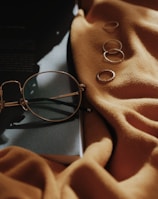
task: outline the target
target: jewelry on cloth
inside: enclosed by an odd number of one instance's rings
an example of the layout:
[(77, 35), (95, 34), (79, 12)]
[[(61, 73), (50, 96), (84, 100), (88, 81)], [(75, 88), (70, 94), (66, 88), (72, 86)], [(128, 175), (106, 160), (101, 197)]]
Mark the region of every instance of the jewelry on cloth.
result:
[(122, 42), (116, 39), (112, 39), (108, 40), (108, 41), (104, 43), (102, 49), (103, 47), (103, 51), (108, 51), (110, 49), (115, 48), (116, 50), (116, 48), (121, 50), (122, 48)]
[(96, 78), (100, 83), (106, 83), (112, 81), (115, 77), (116, 76), (114, 71), (109, 69), (105, 69), (97, 73)]
[[(123, 61), (125, 56), (123, 51), (119, 49), (115, 48), (109, 50), (108, 51), (104, 51), (103, 55), (106, 61), (112, 63), (110, 64), (115, 64), (119, 63)], [(115, 54), (120, 54), (120, 59), (119, 56), (116, 60), (116, 58), (113, 59), (108, 57), (111, 55), (117, 55)]]
[(119, 26), (119, 22), (115, 21), (110, 21), (106, 23), (105, 23), (103, 27), (103, 29), (107, 32), (112, 33), (110, 32), (114, 32), (115, 29)]

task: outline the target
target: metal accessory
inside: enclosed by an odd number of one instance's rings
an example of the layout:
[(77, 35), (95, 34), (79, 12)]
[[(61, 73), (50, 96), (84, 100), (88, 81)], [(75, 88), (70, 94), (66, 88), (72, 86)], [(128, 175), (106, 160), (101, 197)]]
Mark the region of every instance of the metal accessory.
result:
[[(122, 50), (115, 48), (114, 49), (110, 49), (110, 50), (104, 52), (103, 55), (106, 61), (112, 64), (117, 64), (123, 61), (125, 56)], [(117, 57), (112, 55), (116, 55), (117, 53)]]
[(107, 51), (114, 48), (116, 49), (116, 48), (121, 50), (122, 48), (122, 42), (116, 39), (111, 39), (109, 40), (103, 44), (103, 51)]
[(110, 33), (115, 31), (115, 29), (119, 26), (119, 22), (115, 21), (110, 21), (106, 23), (105, 23), (103, 27), (103, 28), (105, 31)]
[[(21, 106), (25, 111), (29, 110), (32, 114), (41, 119), (45, 121), (54, 122), (61, 122), (69, 119), (76, 114), (79, 109), (81, 105), (82, 97), (82, 93), (85, 89), (85, 85), (81, 84), (70, 74), (66, 72), (62, 71), (47, 71), (43, 72), (37, 73), (29, 77), (25, 82), (22, 87), (20, 82), (13, 80), (3, 82), (0, 87), (0, 113), (4, 107), (8, 107)], [(17, 84), (20, 92), (21, 99), (9, 101), (5, 100), (4, 92), (5, 88), (8, 84)]]
[(109, 69), (105, 69), (97, 73), (96, 77), (99, 82), (102, 83), (106, 83), (112, 81), (115, 77), (115, 72), (112, 70)]
[(104, 52), (103, 53), (104, 59), (108, 62), (112, 64), (116, 64), (119, 63), (123, 61), (125, 57), (124, 52), (120, 49), (122, 49), (122, 43), (118, 40), (114, 39), (110, 39), (112, 40), (109, 40), (103, 44), (103, 48), (102, 46)]

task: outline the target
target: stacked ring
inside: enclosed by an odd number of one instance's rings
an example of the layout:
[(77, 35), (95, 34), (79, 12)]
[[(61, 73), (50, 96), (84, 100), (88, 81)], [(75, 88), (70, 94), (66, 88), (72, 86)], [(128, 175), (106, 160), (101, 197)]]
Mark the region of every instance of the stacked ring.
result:
[(113, 32), (119, 25), (120, 24), (116, 21), (110, 21), (106, 23), (105, 23), (103, 27), (103, 29), (107, 32)]
[(115, 48), (120, 49), (121, 51), (122, 47), (122, 44), (119, 40), (115, 39), (111, 39), (109, 40), (103, 44), (103, 51), (108, 51), (108, 45), (110, 49)]
[[(112, 64), (116, 64), (122, 62), (123, 61), (125, 56), (122, 50), (115, 48), (113, 49), (108, 50), (110, 51), (105, 51), (103, 54), (104, 57), (106, 61), (112, 63)], [(115, 59), (110, 59), (108, 55), (114, 55), (115, 54), (120, 54), (121, 56), (121, 58)]]
[[(125, 56), (123, 51), (121, 50), (122, 48), (122, 44), (119, 40), (115, 39), (112, 39), (108, 41), (103, 44), (103, 55), (106, 61), (112, 63), (110, 64), (115, 64), (119, 63), (123, 61)], [(109, 55), (119, 55), (117, 54), (121, 55), (121, 58), (115, 59), (111, 59), (110, 60)]]

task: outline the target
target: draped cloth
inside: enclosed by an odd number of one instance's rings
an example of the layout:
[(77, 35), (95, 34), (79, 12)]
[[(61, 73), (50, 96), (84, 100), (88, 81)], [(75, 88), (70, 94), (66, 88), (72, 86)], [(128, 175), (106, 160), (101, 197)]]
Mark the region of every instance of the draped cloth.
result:
[[(86, 89), (84, 99), (84, 105), (92, 107), (92, 113), (84, 113), (84, 132), (85, 150), (82, 158), (68, 165), (64, 165), (20, 147), (9, 147), (0, 151), (0, 199), (10, 198), (53, 199), (145, 199), (158, 199), (158, 193), (158, 97), (158, 49), (157, 45), (158, 41), (158, 4), (153, 0), (89, 0), (83, 1), (79, 1), (80, 9), (72, 23), (70, 36), (72, 55), (77, 76), (80, 82), (86, 85)], [(104, 59), (103, 52), (103, 45), (107, 48), (115, 49), (107, 52), (106, 56), (112, 59), (116, 58), (121, 55), (116, 49), (120, 47), (116, 41), (120, 41), (122, 45), (121, 51), (124, 55), (124, 59), (117, 63), (112, 63)], [(109, 79), (112, 72), (107, 72), (99, 73), (104, 70), (113, 71), (116, 76), (111, 81), (103, 82), (97, 80), (97, 74), (100, 73), (100, 78)]]

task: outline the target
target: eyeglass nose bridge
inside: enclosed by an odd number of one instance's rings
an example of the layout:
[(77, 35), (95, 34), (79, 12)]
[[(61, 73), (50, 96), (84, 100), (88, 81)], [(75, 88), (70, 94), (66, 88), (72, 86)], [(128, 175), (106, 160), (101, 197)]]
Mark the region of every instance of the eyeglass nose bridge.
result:
[(10, 80), (6, 81), (1, 84), (1, 88), (0, 88), (3, 93), (3, 88), (5, 85), (15, 83), (13, 84), (18, 84), (18, 86), (21, 93), (22, 91), (22, 87), (20, 82), (16, 80)]
[(0, 113), (1, 111), (5, 106), (5, 100), (4, 102), (3, 97), (4, 89), (3, 89), (5, 85), (10, 84), (17, 84), (21, 95), (22, 93), (22, 91), (23, 89), (20, 82), (16, 80), (10, 80), (3, 82), (0, 87)]

